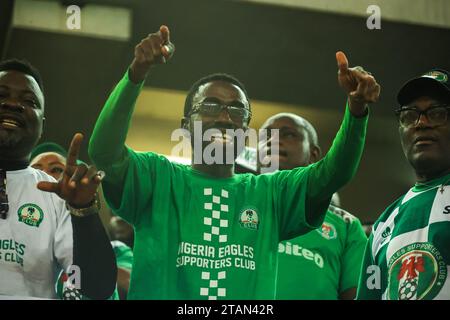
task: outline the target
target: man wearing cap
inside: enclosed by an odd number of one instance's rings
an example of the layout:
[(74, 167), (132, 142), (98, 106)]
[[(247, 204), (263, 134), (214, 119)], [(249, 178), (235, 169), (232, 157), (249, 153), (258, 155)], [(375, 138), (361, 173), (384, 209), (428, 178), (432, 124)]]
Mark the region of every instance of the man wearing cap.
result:
[(386, 209), (375, 223), (366, 250), (356, 299), (410, 300), (429, 299), (450, 299), (450, 124), (450, 89), (449, 72), (439, 69), (434, 69), (409, 81), (399, 91), (397, 98), (400, 107), (395, 111), (398, 117), (400, 138), (404, 154), (415, 172), (416, 182), (409, 191), (394, 202)]
[(82, 134), (76, 134), (71, 143), (62, 177), (57, 181), (45, 173), (30, 166), (30, 153), (42, 134), (44, 118), (44, 98), (41, 79), (38, 71), (27, 63), (17, 60), (0, 61), (0, 294), (20, 298), (56, 298), (55, 286), (56, 278), (62, 269), (69, 273), (71, 286), (68, 295), (75, 298), (82, 295), (92, 299), (102, 299), (110, 297), (115, 289), (116, 267), (112, 249), (98, 215), (98, 208), (95, 193), (102, 179), (95, 168), (76, 164), (82, 138)]

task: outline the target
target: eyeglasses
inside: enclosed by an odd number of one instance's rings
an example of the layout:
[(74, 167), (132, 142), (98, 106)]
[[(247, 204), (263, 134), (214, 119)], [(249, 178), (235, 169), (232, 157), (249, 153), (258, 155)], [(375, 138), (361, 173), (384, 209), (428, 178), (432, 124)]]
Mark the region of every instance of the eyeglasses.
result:
[(428, 121), (430, 125), (437, 126), (444, 125), (448, 118), (448, 114), (450, 109), (450, 105), (435, 105), (423, 111), (419, 111), (414, 107), (404, 106), (397, 110), (395, 112), (398, 117), (399, 122), (402, 127), (408, 128), (413, 127), (417, 125), (422, 114), (426, 116)]
[(0, 218), (2, 219), (6, 219), (8, 211), (9, 211), (8, 197), (6, 193), (6, 171), (2, 169), (0, 169)]
[(188, 114), (188, 117), (195, 113), (198, 113), (202, 115), (209, 116), (218, 116), (222, 111), (225, 108), (231, 119), (235, 122), (246, 121), (250, 120), (251, 116), (251, 112), (248, 108), (242, 107), (231, 106), (215, 102), (201, 102), (194, 105), (191, 110)]

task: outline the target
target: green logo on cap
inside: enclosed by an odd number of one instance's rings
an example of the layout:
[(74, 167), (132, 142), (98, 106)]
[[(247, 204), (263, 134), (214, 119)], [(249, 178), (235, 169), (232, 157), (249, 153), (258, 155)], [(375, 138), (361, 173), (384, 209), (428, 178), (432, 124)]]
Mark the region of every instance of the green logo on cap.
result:
[(446, 74), (439, 71), (430, 71), (422, 76), (432, 78), (440, 82), (447, 82), (448, 78)]

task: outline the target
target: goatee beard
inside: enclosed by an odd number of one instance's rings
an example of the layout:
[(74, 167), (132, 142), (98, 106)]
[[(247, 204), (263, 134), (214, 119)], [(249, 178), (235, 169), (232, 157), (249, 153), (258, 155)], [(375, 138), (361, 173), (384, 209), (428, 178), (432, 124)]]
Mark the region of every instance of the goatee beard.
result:
[(4, 149), (13, 148), (17, 146), (21, 140), (21, 138), (20, 136), (13, 133), (9, 133), (3, 130), (0, 130), (0, 149)]

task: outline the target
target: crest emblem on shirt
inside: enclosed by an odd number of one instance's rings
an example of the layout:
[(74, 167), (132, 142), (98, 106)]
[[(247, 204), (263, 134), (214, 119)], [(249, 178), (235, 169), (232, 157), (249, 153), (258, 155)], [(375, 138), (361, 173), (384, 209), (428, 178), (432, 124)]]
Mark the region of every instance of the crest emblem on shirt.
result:
[(324, 222), (321, 227), (320, 227), (316, 229), (321, 235), (323, 237), (328, 240), (334, 239), (337, 238), (337, 234), (335, 226), (329, 223), (325, 222)]
[(19, 222), (22, 222), (30, 226), (37, 227), (40, 225), (44, 217), (44, 216), (43, 212), (41, 208), (35, 204), (29, 203), (22, 205), (18, 210), (18, 218)]
[(447, 279), (447, 271), (446, 264), (438, 250), (430, 243), (414, 243), (402, 248), (392, 255), (388, 265), (389, 273), (387, 294), (389, 300), (412, 300), (433, 299), (437, 295)]
[(241, 212), (240, 217), (240, 223), (241, 227), (253, 230), (257, 230), (259, 225), (259, 218), (256, 210), (252, 209), (248, 208), (250, 209), (245, 209)]

